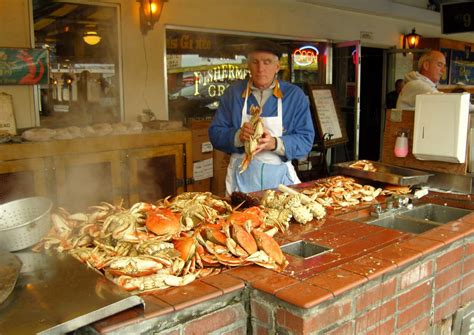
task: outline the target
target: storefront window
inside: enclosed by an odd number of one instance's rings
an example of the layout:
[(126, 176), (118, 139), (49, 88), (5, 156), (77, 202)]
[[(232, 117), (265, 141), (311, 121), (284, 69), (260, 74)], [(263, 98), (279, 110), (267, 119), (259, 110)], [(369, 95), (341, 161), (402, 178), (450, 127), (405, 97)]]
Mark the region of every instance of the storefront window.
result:
[[(191, 31), (175, 29), (166, 29), (166, 49), (168, 88), (169, 116), (171, 120), (185, 120), (190, 117), (195, 118), (211, 118), (218, 107), (219, 100), (226, 88), (234, 81), (244, 79), (250, 75), (247, 66), (246, 52), (248, 45), (257, 36), (247, 36), (231, 34)], [(324, 83), (326, 60), (327, 44), (322, 42), (307, 42), (270, 38), (285, 50), (280, 60), (281, 69), (279, 73), (279, 78), (304, 87), (305, 83), (313, 83), (320, 84)]]
[(35, 47), (49, 49), (50, 73), (49, 84), (39, 86), (39, 102), (40, 125), (46, 127), (83, 126), (97, 123), (122, 121), (122, 112), (118, 39), (118, 7), (108, 5), (97, 5), (49, 1), (33, 0)]

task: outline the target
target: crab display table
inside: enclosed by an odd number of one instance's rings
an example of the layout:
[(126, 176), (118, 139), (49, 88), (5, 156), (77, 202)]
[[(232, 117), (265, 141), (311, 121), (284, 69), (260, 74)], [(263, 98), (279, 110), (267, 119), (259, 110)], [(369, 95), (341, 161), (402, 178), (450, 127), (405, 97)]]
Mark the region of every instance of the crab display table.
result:
[[(386, 199), (380, 195), (371, 205), (363, 204), (335, 211), (329, 211), (325, 219), (309, 221), (306, 225), (292, 224), (286, 234), (277, 236), (279, 245), (302, 240), (328, 247), (328, 251), (307, 259), (287, 254), (289, 264), (281, 273), (253, 265), (240, 267), (194, 281), (186, 286), (170, 288), (141, 294), (146, 306), (133, 308), (79, 329), (76, 333), (88, 333), (92, 332), (122, 334), (154, 333), (173, 334), (222, 333), (245, 334), (249, 331), (255, 333), (322, 334), (421, 333), (437, 327), (440, 332), (462, 327), (463, 313), (471, 309), (474, 292), (474, 213), (419, 234), (408, 233), (354, 221), (367, 215), (373, 203), (384, 203)], [(457, 196), (432, 192), (418, 201), (447, 205), (474, 210), (474, 206), (470, 195)], [(309, 183), (298, 186), (304, 189)]]

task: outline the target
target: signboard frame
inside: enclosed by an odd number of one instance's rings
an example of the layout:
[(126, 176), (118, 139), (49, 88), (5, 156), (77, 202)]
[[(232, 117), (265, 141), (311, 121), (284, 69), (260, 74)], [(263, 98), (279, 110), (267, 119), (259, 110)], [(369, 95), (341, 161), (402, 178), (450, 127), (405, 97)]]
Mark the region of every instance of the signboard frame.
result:
[(317, 127), (317, 131), (319, 138), (319, 142), (323, 148), (329, 148), (337, 145), (346, 143), (349, 141), (343, 117), (340, 108), (336, 103), (334, 86), (330, 85), (323, 85), (307, 84), (307, 90), (313, 115)]
[(446, 3), (441, 4), (441, 20), (442, 34), (449, 34), (467, 32), (474, 32), (474, 2), (462, 1), (458, 2)]

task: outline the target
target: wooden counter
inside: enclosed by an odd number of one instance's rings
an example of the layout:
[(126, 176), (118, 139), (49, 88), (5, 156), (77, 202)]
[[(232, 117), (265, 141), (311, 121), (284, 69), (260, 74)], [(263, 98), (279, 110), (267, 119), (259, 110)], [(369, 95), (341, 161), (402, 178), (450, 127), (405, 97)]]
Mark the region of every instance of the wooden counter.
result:
[[(332, 251), (304, 260), (287, 255), (290, 265), (281, 273), (255, 266), (239, 267), (217, 275), (197, 280), (188, 285), (143, 294), (146, 304), (144, 308), (134, 308), (98, 322), (76, 332), (78, 334), (92, 332), (122, 334), (134, 333), (195, 334), (214, 333), (257, 334), (421, 334), (447, 323), (457, 311), (468, 305), (474, 299), (474, 212), (456, 221), (417, 235), (355, 222), (354, 218), (367, 215), (369, 208), (376, 202), (338, 211), (329, 211), (326, 218), (303, 225), (294, 223), (285, 235), (278, 235), (277, 241), (281, 244), (302, 239), (330, 247)], [(443, 202), (474, 210), (474, 204), (469, 196), (446, 197), (442, 194), (431, 193), (423, 198), (424, 202)], [(381, 196), (377, 202), (385, 202)]]
[[(388, 164), (403, 167), (429, 171), (453, 174), (466, 175), (467, 171), (467, 158), (465, 163), (460, 164), (437, 161), (428, 161), (416, 159), (412, 153), (413, 141), (414, 119), (414, 110), (392, 110), (388, 109), (386, 112), (386, 119), (383, 140), (382, 162)], [(406, 157), (396, 157), (393, 153), (396, 139), (402, 131), (408, 134), (408, 144), (409, 152)]]
[(128, 206), (140, 200), (153, 202), (158, 199), (192, 189), (185, 181), (192, 178), (192, 145), (191, 132), (185, 128), (172, 131), (145, 131), (139, 134), (113, 135), (100, 137), (40, 142), (29, 142), (17, 144), (0, 144), (0, 203), (24, 197), (37, 195), (46, 196), (54, 200), (58, 206), (63, 206), (69, 210), (82, 209), (98, 204), (102, 201), (118, 203), (124, 199), (124, 205)]

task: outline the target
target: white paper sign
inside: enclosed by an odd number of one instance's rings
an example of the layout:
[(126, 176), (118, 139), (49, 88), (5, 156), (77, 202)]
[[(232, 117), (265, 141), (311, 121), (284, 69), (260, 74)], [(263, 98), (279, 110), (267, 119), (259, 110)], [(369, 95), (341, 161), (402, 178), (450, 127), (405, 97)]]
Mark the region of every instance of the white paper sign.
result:
[(213, 147), (211, 142), (203, 142), (201, 145), (201, 152), (204, 153), (212, 152), (213, 148)]
[(16, 125), (13, 110), (13, 103), (12, 96), (6, 93), (1, 92), (0, 95), (0, 134), (5, 132), (11, 135), (16, 135)]
[(205, 160), (194, 162), (193, 167), (193, 175), (194, 180), (201, 180), (213, 177), (213, 160), (214, 159), (210, 158)]
[(341, 138), (342, 134), (333, 100), (332, 95), (330, 90), (324, 90), (318, 89), (312, 91), (321, 127), (323, 134), (332, 134), (331, 139)]

